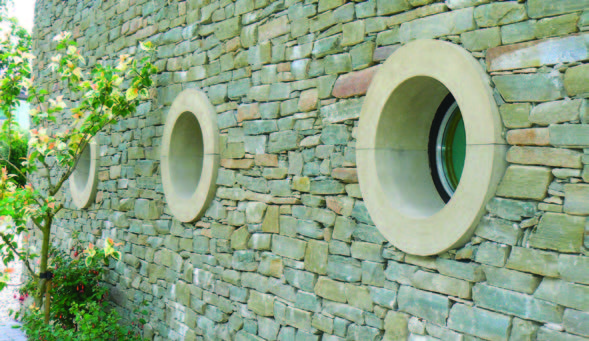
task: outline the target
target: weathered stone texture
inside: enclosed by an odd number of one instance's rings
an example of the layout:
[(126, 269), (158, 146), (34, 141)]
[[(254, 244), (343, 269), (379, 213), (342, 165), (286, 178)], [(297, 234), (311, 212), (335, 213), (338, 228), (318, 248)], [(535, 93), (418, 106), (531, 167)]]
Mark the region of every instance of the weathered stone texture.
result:
[[(36, 0), (34, 79), (57, 95), (69, 96), (55, 75), (45, 71), (52, 53), (54, 35), (70, 30), (90, 65), (101, 59), (107, 65), (115, 65), (119, 54), (134, 54), (138, 41), (151, 40), (157, 48), (155, 63), (159, 68), (152, 98), (142, 103), (134, 116), (125, 118), (98, 136), (101, 144), (97, 201), (86, 211), (63, 210), (55, 225), (55, 246), (67, 249), (73, 231), (78, 231), (80, 242), (101, 245), (107, 237), (121, 243), (122, 261), (112, 263), (104, 282), (112, 287), (117, 309), (131, 318), (140, 301), (150, 302), (144, 336), (154, 340), (416, 340), (585, 340), (588, 336), (589, 238), (585, 221), (589, 212), (589, 84), (589, 0), (372, 0), (368, 1), (316, 0), (58, 1)], [(458, 44), (483, 67), (503, 124), (508, 168), (467, 244), (438, 256), (410, 256), (392, 246), (377, 229), (362, 195), (355, 156), (364, 97), (389, 55), (416, 39), (438, 39)], [(160, 148), (166, 115), (178, 93), (190, 87), (203, 90), (217, 115), (220, 166), (215, 197), (200, 220), (183, 224), (172, 217), (161, 184)], [(399, 108), (387, 108), (387, 115), (397, 114)], [(454, 71), (452, 81), (467, 76)], [(416, 94), (415, 101), (428, 101)]]

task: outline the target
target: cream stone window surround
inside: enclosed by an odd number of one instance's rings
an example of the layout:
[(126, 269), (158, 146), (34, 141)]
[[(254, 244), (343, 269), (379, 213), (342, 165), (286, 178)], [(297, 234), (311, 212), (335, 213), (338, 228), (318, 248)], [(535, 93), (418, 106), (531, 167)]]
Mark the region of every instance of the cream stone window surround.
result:
[[(357, 147), (357, 158), (359, 181), (363, 198), (373, 221), (382, 234), (395, 246), (405, 252), (417, 255), (434, 255), (462, 245), (470, 239), (481, 217), (485, 212), (485, 205), (494, 194), (505, 169), (505, 155), (506, 145), (502, 135), (502, 125), (487, 74), (476, 59), (458, 45), (436, 40), (419, 40), (406, 44), (391, 55), (379, 69), (370, 86), (364, 101), (360, 117)], [(467, 144), (464, 168), (460, 182), (449, 202), (445, 203), (437, 191), (432, 179), (427, 147), (432, 120), (441, 102), (450, 92), (461, 109), (465, 127)]]
[(179, 94), (172, 104), (166, 119), (162, 142), (161, 151), (162, 182), (166, 200), (173, 215), (182, 222), (192, 222), (200, 218), (214, 197), (216, 190), (216, 181), (220, 158), (219, 153), (219, 137), (216, 112), (204, 93), (196, 89), (186, 89)]
[(94, 140), (91, 140), (82, 153), (74, 171), (69, 179), (70, 185), (70, 191), (74, 205), (80, 209), (88, 208), (93, 203), (96, 196), (98, 179), (98, 146)]

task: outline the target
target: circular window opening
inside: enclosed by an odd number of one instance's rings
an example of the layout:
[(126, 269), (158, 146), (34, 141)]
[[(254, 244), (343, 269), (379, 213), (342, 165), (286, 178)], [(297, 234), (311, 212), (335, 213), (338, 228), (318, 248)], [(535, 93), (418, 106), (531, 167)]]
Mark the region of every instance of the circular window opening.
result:
[(368, 211), (377, 228), (394, 246), (410, 254), (425, 255), (438, 254), (462, 245), (469, 240), (485, 210), (485, 205), (494, 194), (504, 170), (506, 145), (502, 137), (502, 126), (488, 77), (477, 60), (467, 51), (453, 43), (431, 40), (421, 40), (406, 44), (390, 56), (373, 79), (364, 101), (360, 118), (356, 151), (360, 188)]
[(466, 156), (466, 133), (462, 116), (458, 104), (452, 95), (448, 95), (439, 107), (434, 118), (430, 131), (428, 151), (429, 161), (433, 180), (437, 190), (444, 202), (448, 202), (456, 190), (460, 181), (464, 167)]
[(79, 209), (87, 208), (94, 200), (96, 194), (98, 178), (97, 163), (98, 147), (92, 140), (86, 147), (81, 154), (75, 169), (70, 178), (70, 190), (73, 202)]
[(199, 183), (202, 171), (203, 161), (203, 142), (202, 131), (197, 119), (191, 112), (184, 112), (179, 117), (174, 126), (171, 137), (170, 152), (169, 162), (175, 166), (171, 168), (171, 182), (178, 196), (188, 200), (195, 192)]
[(167, 117), (161, 147), (162, 182), (166, 200), (172, 214), (179, 220), (183, 222), (192, 222), (200, 218), (214, 197), (216, 190), (216, 180), (219, 163), (219, 136), (216, 122), (217, 118), (216, 112), (204, 93), (195, 89), (187, 89), (180, 93), (173, 102)]
[(91, 159), (91, 155), (90, 148), (86, 147), (82, 153), (79, 159), (78, 163), (74, 172), (73, 173), (74, 185), (78, 191), (83, 191), (85, 187), (89, 180), (90, 173)]

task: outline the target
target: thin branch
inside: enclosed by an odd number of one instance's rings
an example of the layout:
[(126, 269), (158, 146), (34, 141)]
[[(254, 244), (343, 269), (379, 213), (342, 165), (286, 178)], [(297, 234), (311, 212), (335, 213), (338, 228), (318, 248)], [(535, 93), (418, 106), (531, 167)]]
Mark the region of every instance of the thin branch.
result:
[(19, 259), (23, 260), (26, 266), (30, 272), (34, 277), (38, 277), (32, 269), (32, 268), (29, 262), (28, 258), (22, 256), (21, 254), (12, 244), (7, 238), (5, 234), (0, 234), (0, 237), (4, 242), (19, 258)]

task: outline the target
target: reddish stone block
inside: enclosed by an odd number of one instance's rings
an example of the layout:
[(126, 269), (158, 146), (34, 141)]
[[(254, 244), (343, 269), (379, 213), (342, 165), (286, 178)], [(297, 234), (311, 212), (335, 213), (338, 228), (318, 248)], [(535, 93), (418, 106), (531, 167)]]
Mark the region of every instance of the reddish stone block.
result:
[(230, 169), (248, 169), (252, 168), (254, 164), (254, 160), (252, 159), (221, 159), (220, 163), (222, 167)]
[(237, 120), (239, 122), (241, 122), (245, 120), (251, 120), (260, 119), (261, 117), (259, 109), (259, 104), (257, 103), (252, 103), (254, 104), (250, 104), (242, 105), (238, 107)]
[(298, 104), (299, 109), (303, 112), (306, 112), (314, 110), (317, 108), (318, 100), (318, 90), (316, 89), (308, 89), (310, 90), (303, 91), (300, 96), (300, 98)]
[(358, 183), (358, 179), (357, 170), (356, 168), (337, 168), (332, 170), (332, 174), (331, 174), (333, 178), (340, 180), (346, 183)]
[(337, 214), (341, 214), (342, 208), (342, 207), (337, 198), (338, 197), (333, 197), (329, 196), (331, 197), (326, 197), (326, 204), (327, 208), (331, 210)]
[(394, 45), (390, 46), (386, 46), (380, 47), (374, 50), (373, 59), (373, 61), (377, 62), (385, 60), (401, 46), (402, 45)]
[(364, 70), (343, 75), (338, 78), (336, 82), (332, 93), (334, 97), (341, 98), (347, 98), (366, 94), (369, 86), (379, 66), (375, 66)]
[(288, 63), (283, 63), (277, 64), (277, 71), (280, 72), (290, 72), (291, 70), (291, 63), (287, 62)]
[(531, 128), (529, 129), (523, 129), (511, 130), (507, 132), (507, 142), (512, 145), (532, 145), (545, 146), (550, 144), (549, 135), (549, 128)]
[(278, 159), (277, 155), (273, 154), (259, 154), (255, 155), (255, 164), (259, 166), (270, 167), (277, 167), (278, 165)]

